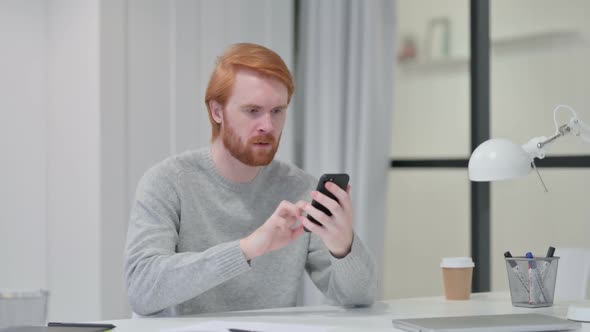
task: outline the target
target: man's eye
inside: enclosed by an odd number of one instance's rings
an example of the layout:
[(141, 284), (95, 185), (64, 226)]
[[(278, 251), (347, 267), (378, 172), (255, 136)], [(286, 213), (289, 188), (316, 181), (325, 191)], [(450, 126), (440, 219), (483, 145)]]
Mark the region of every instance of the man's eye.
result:
[(283, 109), (274, 109), (273, 112), (275, 114), (279, 114), (283, 112)]
[(247, 112), (251, 114), (256, 114), (258, 111), (258, 109), (248, 109)]

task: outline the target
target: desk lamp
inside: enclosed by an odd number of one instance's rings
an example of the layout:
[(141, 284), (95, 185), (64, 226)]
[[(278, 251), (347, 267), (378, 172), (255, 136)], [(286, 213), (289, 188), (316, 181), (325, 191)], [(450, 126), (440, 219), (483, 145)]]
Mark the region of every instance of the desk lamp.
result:
[[(473, 151), (468, 164), (469, 177), (471, 181), (492, 181), (507, 180), (527, 175), (534, 168), (545, 190), (548, 191), (535, 165), (534, 158), (543, 159), (545, 155), (545, 148), (558, 138), (572, 133), (590, 144), (590, 127), (579, 119), (574, 109), (566, 105), (558, 105), (554, 110), (554, 122), (556, 131), (554, 135), (548, 138), (544, 136), (532, 138), (522, 146), (505, 139), (491, 139), (482, 143)], [(590, 303), (578, 305), (571, 304), (568, 309), (567, 318), (571, 320), (590, 322)], [(559, 126), (557, 119), (557, 112), (561, 109), (569, 110), (573, 115), (567, 123)]]
[[(554, 110), (554, 121), (556, 131), (554, 135), (548, 138), (543, 136), (533, 138), (521, 146), (506, 139), (491, 139), (484, 142), (477, 147), (473, 152), (470, 158), (468, 166), (469, 177), (471, 181), (490, 181), (507, 180), (527, 175), (534, 168), (545, 190), (548, 191), (535, 165), (534, 158), (543, 159), (545, 156), (545, 149), (558, 138), (570, 134), (576, 135), (590, 144), (590, 126), (581, 121), (578, 117), (574, 109), (566, 105), (558, 105)], [(557, 119), (557, 112), (563, 109), (571, 111), (572, 115), (568, 123), (559, 126)]]

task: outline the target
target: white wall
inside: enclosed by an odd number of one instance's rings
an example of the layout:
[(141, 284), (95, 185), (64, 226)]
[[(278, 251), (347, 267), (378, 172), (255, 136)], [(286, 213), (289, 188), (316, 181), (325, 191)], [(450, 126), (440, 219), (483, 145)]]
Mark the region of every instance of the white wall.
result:
[(48, 287), (51, 293), (49, 305), (50, 317), (65, 319), (90, 320), (100, 317), (100, 298), (102, 294), (100, 274), (101, 270), (100, 261), (102, 244), (109, 236), (100, 232), (101, 215), (100, 206), (100, 138), (99, 5), (98, 1), (55, 0), (48, 3), (47, 49), (48, 69), (47, 132), (47, 190)]
[(99, 166), (99, 121), (98, 11), (97, 2), (59, 1), (2, 1), (0, 5), (0, 44), (2, 48), (0, 87), (2, 159), (1, 223), (0, 260), (2, 267), (0, 289), (22, 289), (45, 288), (50, 290), (50, 317), (74, 317), (78, 319), (91, 319), (99, 316), (98, 300), (100, 293), (99, 263), (100, 251)]
[(47, 288), (46, 232), (47, 222), (47, 178), (46, 174), (47, 134), (47, 114), (46, 110), (47, 90), (47, 71), (45, 27), (47, 23), (45, 0), (31, 1), (10, 0), (0, 2), (0, 184), (0, 289)]
[(101, 224), (102, 244), (100, 261), (101, 269), (101, 316), (107, 318), (127, 317), (130, 311), (127, 299), (123, 273), (123, 261), (122, 256), (126, 234), (130, 192), (127, 186), (127, 95), (126, 45), (127, 41), (127, 2), (118, 0), (100, 0), (100, 14), (100, 96), (101, 110), (100, 116), (101, 158), (100, 162), (101, 170), (101, 209), (102, 217)]
[[(469, 73), (469, 0), (414, 1), (410, 0), (401, 0), (397, 3), (398, 27), (398, 50), (402, 50), (403, 38), (410, 37), (415, 40), (417, 52), (417, 63), (397, 63), (395, 75), (396, 88), (395, 95), (395, 110), (400, 110), (392, 114), (392, 156), (406, 158), (431, 158), (444, 157), (465, 158), (470, 153), (469, 132), (469, 110), (470, 106)], [(450, 58), (456, 61), (429, 61), (427, 41), (429, 20), (445, 17), (450, 20)], [(441, 34), (434, 33), (434, 39)]]
[[(92, 320), (127, 317), (130, 313), (123, 278), (123, 253), (129, 210), (137, 181), (150, 166), (171, 154), (209, 144), (210, 130), (204, 102), (204, 91), (216, 58), (230, 43), (241, 41), (255, 42), (274, 48), (292, 67), (293, 59), (293, 0), (224, 1), (90, 0), (12, 1), (0, 1), (0, 143), (2, 148), (0, 168), (0, 289), (46, 288), (50, 290), (49, 320)], [(286, 160), (293, 160), (291, 120), (283, 137), (279, 156)]]

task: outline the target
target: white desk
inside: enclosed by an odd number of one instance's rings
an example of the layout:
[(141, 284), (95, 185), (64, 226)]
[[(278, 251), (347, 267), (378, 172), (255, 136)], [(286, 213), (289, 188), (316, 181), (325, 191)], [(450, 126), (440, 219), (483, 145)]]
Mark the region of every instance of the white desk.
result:
[[(549, 314), (564, 318), (567, 311), (567, 303), (557, 303), (553, 307), (532, 309), (512, 307), (508, 292), (500, 293), (483, 293), (473, 294), (471, 300), (465, 301), (447, 301), (442, 297), (414, 298), (382, 301), (375, 303), (371, 308), (347, 308), (327, 306), (301, 307), (222, 313), (194, 316), (185, 318), (146, 318), (109, 321), (117, 326), (114, 332), (156, 332), (162, 329), (183, 327), (209, 320), (226, 320), (249, 321), (271, 323), (321, 325), (329, 326), (331, 331), (400, 331), (392, 327), (392, 319), (397, 318), (423, 317), (521, 313), (538, 313)], [(590, 332), (590, 323), (584, 323), (581, 331)]]

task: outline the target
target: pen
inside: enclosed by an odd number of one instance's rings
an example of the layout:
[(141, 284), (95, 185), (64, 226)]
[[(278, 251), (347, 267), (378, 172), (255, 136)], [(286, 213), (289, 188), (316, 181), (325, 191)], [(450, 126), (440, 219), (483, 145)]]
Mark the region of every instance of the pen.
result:
[(554, 257), (555, 248), (551, 246), (549, 246), (546, 256), (547, 257)]
[[(549, 261), (547, 263), (546, 261), (543, 267), (543, 271), (541, 273), (542, 280), (544, 281), (549, 270), (549, 268), (552, 263), (553, 262)], [(555, 249), (554, 247), (550, 246), (549, 247), (546, 256), (546, 257), (550, 258), (554, 257)]]
[[(518, 279), (524, 287), (525, 288), (528, 293), (529, 291), (529, 287), (527, 283), (524, 279), (517, 264), (514, 260), (507, 260), (510, 266)], [(505, 251), (504, 256), (506, 258), (511, 258), (513, 257), (509, 251)]]
[[(533, 294), (533, 282), (536, 281), (540, 291), (540, 301), (545, 302), (547, 298), (545, 294), (543, 285), (541, 280), (541, 276), (538, 269), (535, 261), (531, 260), (529, 263), (529, 286), (531, 290), (529, 293), (530, 294), (529, 299), (529, 303), (532, 297), (533, 301), (534, 302), (530, 304), (534, 304), (535, 294)], [(534, 259), (534, 255), (530, 252), (526, 252), (526, 257), (530, 259)]]
[[(535, 296), (533, 293), (534, 286), (533, 283), (533, 264), (536, 262), (531, 261), (530, 260), (528, 264), (529, 280), (529, 290), (530, 288), (529, 295), (529, 304), (535, 304)], [(533, 258), (533, 254), (530, 252), (525, 253), (526, 258)]]
[(49, 322), (47, 326), (49, 327), (53, 326), (58, 327), (88, 327), (103, 328), (109, 330), (114, 329), (116, 326), (112, 324), (89, 323), (73, 323), (53, 322)]

